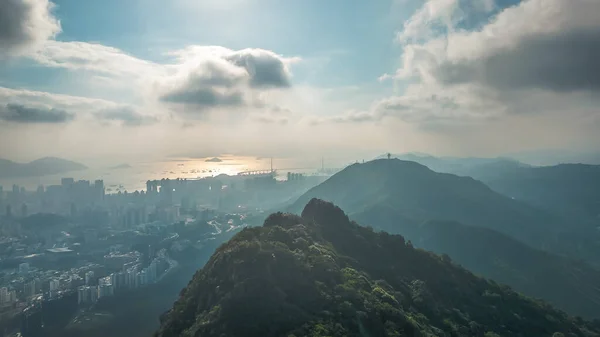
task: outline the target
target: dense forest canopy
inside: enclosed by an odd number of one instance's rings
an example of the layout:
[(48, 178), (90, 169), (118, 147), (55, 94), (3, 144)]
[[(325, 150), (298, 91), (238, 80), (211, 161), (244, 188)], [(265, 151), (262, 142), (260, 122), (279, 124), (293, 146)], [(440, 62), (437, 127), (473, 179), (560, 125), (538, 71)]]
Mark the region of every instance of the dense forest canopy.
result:
[(478, 277), (456, 265), (446, 256), (440, 256), (415, 248), (401, 236), (375, 231), (352, 222), (342, 210), (330, 203), (313, 198), (304, 209), (301, 216), (279, 213), (271, 215), (261, 227), (245, 229), (217, 250), (203, 269), (196, 274), (171, 311), (162, 317), (162, 325), (156, 336), (403, 336), (599, 336), (600, 325), (573, 318), (543, 302), (531, 300), (506, 287)]

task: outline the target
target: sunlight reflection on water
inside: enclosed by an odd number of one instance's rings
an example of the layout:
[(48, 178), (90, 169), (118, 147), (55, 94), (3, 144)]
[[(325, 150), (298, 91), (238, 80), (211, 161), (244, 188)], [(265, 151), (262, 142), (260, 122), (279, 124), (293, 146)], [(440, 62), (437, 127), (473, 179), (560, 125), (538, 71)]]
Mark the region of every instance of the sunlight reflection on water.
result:
[[(77, 180), (88, 180), (92, 182), (97, 179), (103, 179), (107, 193), (115, 193), (119, 191), (126, 191), (145, 190), (147, 180), (167, 178), (172, 179), (180, 178), (193, 179), (214, 176), (221, 174), (235, 175), (240, 172), (252, 170), (270, 170), (270, 158), (246, 157), (225, 155), (217, 158), (177, 158), (156, 162), (124, 163), (122, 167), (118, 166), (110, 167), (92, 167), (86, 170), (76, 171), (60, 174), (35, 177), (0, 179), (0, 185), (7, 190), (14, 184), (24, 187), (29, 191), (34, 190), (40, 185), (59, 185), (62, 177), (71, 177)], [(312, 169), (309, 165), (302, 165), (291, 159), (281, 159), (273, 158), (274, 169), (285, 169), (291, 171), (301, 170), (308, 171)], [(312, 167), (316, 168), (317, 163), (312, 163)]]

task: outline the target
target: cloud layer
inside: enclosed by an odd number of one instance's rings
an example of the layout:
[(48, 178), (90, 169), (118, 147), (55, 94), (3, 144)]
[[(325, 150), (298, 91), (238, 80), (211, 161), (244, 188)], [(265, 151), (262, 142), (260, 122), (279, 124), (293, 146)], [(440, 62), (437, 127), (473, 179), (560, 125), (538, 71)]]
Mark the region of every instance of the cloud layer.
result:
[[(16, 154), (76, 148), (84, 155), (90, 147), (109, 156), (116, 151), (132, 155), (169, 154), (176, 148), (207, 148), (215, 154), (233, 151), (287, 153), (323, 151), (394, 150), (477, 152), (512, 150), (526, 146), (573, 146), (597, 144), (600, 140), (597, 130), (600, 123), (600, 43), (600, 0), (419, 0), (422, 5), (394, 36), (402, 51), (397, 56), (397, 67), (377, 81), (375, 72), (371, 83), (347, 82), (330, 88), (318, 87), (319, 76), (332, 76), (331, 69), (353, 73), (338, 53), (317, 65), (311, 62), (312, 51), (304, 49), (303, 59), (259, 48), (233, 49), (216, 46), (189, 45), (174, 51), (149, 37), (150, 48), (135, 48), (140, 54), (131, 54), (124, 39), (117, 42), (125, 50), (93, 42), (56, 40), (61, 25), (52, 14), (52, 3), (47, 0), (0, 0), (0, 56), (23, 57), (27, 61), (13, 63), (20, 67), (47, 67), (56, 79), (48, 78), (48, 83), (36, 83), (37, 87), (50, 87), (57, 92), (76, 92), (79, 96), (0, 87), (0, 134), (7, 139), (28, 135), (27, 151), (17, 150), (0, 140), (0, 151)], [(148, 137), (158, 137), (162, 141), (148, 147)], [(103, 139), (102, 147), (91, 144), (91, 139)], [(133, 127), (144, 127), (144, 132), (134, 132)], [(272, 46), (277, 44), (265, 41), (260, 44)], [(185, 46), (185, 40), (171, 45)], [(291, 69), (299, 75), (293, 79)]]
[(45, 108), (31, 107), (19, 104), (7, 104), (0, 107), (0, 120), (19, 123), (63, 123), (71, 120), (75, 117), (73, 114), (63, 110), (52, 108), (47, 109)]
[(466, 0), (428, 0), (404, 25), (403, 30), (397, 34), (397, 41), (403, 46), (402, 65), (394, 75), (383, 75), (381, 79), (393, 78), (407, 85), (403, 93), (374, 103), (368, 111), (352, 112), (329, 120), (336, 121), (370, 122), (392, 117), (421, 126), (490, 121), (516, 114), (542, 114), (549, 117), (569, 112), (571, 118), (587, 119), (590, 113), (599, 114), (597, 94), (600, 90), (600, 25), (600, 0), (524, 0), (513, 6), (500, 9), (495, 1)]
[(231, 108), (244, 107), (255, 107), (261, 103), (258, 97), (261, 92), (276, 89), (286, 89), (291, 87), (291, 75), (288, 65), (295, 59), (288, 59), (267, 50), (257, 49), (247, 49), (235, 51), (219, 47), (206, 47), (194, 46), (171, 54), (177, 57), (178, 64), (169, 67), (175, 71), (174, 75), (164, 77), (159, 79), (156, 87), (161, 102), (183, 105), (187, 111), (200, 112), (219, 107)]
[(51, 12), (53, 4), (47, 0), (2, 0), (0, 3), (0, 57), (22, 54), (29, 50), (36, 48), (59, 33), (61, 29), (60, 24)]
[(160, 120), (155, 116), (147, 115), (137, 112), (133, 107), (123, 106), (118, 106), (120, 107), (106, 108), (94, 113), (94, 116), (101, 121), (106, 122), (115, 122), (119, 123), (124, 126), (138, 126), (151, 125), (156, 123)]

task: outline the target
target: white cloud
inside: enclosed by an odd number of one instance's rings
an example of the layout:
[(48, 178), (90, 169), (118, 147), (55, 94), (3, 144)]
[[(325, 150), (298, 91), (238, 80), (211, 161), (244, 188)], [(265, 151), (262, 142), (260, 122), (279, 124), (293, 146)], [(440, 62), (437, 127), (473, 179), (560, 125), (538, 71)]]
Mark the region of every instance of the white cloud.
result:
[(35, 91), (4, 88), (0, 86), (0, 119), (6, 122), (25, 123), (29, 124), (38, 123), (56, 123), (79, 122), (87, 123), (99, 121), (104, 124), (118, 124), (126, 126), (135, 126), (152, 124), (158, 121), (159, 117), (155, 114), (141, 113), (138, 108), (105, 100)]
[(29, 56), (41, 65), (91, 73), (91, 79), (105, 85), (121, 86), (130, 91), (131, 95), (141, 97), (145, 104), (153, 105), (157, 109), (179, 112), (185, 118), (220, 108), (256, 108), (266, 102), (260, 102), (261, 93), (274, 90), (284, 90), (292, 87), (290, 65), (300, 60), (295, 57), (287, 58), (268, 50), (254, 49), (233, 50), (216, 46), (190, 46), (184, 49), (166, 53), (173, 58), (169, 63), (161, 64), (141, 59), (126, 53), (119, 49), (94, 43), (49, 41), (43, 47)]
[(291, 73), (288, 65), (298, 59), (294, 58), (285, 58), (270, 51), (259, 49), (247, 49), (235, 51), (220, 47), (213, 47), (192, 46), (169, 54), (175, 56), (178, 63), (167, 66), (175, 73), (156, 80), (154, 89), (157, 95), (162, 102), (170, 104), (173, 109), (182, 109), (188, 113), (204, 113), (209, 110), (223, 107), (231, 109), (240, 108), (258, 108), (264, 104), (260, 97), (263, 92), (275, 89), (287, 89), (291, 87)]
[[(365, 112), (374, 120), (393, 117), (422, 126), (501, 119), (511, 115), (536, 114), (541, 118), (552, 115), (575, 119), (585, 119), (590, 113), (599, 114), (600, 109), (589, 108), (598, 106), (599, 100), (594, 94), (600, 92), (600, 66), (597, 61), (600, 57), (600, 19), (600, 2), (595, 0), (525, 0), (515, 6), (498, 10), (492, 2), (457, 0), (429, 0), (405, 23), (404, 30), (398, 34), (398, 39), (403, 45), (402, 66), (396, 71), (395, 79), (408, 83), (404, 93), (378, 102)], [(364, 112), (345, 116), (342, 120), (368, 121)], [(477, 25), (472, 22), (480, 22), (485, 16), (485, 24)], [(385, 74), (381, 79), (389, 78)]]
[(50, 67), (64, 68), (72, 70), (83, 70), (112, 76), (121, 78), (126, 77), (138, 78), (144, 76), (155, 76), (164, 73), (165, 69), (161, 65), (131, 56), (119, 49), (99, 44), (75, 41), (71, 42), (55, 41), (47, 41), (42, 48), (29, 55), (34, 60), (43, 65)]
[(111, 123), (111, 122), (119, 124), (123, 126), (135, 127), (139, 126), (152, 125), (159, 122), (159, 118), (156, 116), (140, 113), (136, 108), (129, 106), (115, 106), (117, 107), (105, 108), (94, 113), (95, 117), (102, 122), (107, 123)]
[(495, 9), (495, 5), (494, 0), (427, 0), (425, 4), (404, 23), (403, 30), (397, 34), (397, 38), (401, 43), (417, 42), (431, 39), (438, 35), (440, 31), (447, 32), (454, 32), (459, 24), (475, 25)]
[(34, 50), (46, 41), (56, 36), (61, 31), (60, 22), (52, 15), (53, 3), (47, 0), (2, 0), (0, 3), (0, 57), (5, 56), (9, 56), (20, 55), (29, 51)]

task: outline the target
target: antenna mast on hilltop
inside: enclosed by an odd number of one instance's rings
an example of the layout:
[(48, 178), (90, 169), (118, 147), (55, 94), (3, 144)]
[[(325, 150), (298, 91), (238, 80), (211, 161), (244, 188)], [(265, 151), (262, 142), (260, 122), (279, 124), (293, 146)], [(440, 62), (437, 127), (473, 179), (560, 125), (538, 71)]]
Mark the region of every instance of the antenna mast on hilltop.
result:
[(271, 156), (270, 161), (270, 172), (273, 172), (273, 159)]

